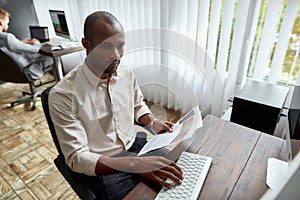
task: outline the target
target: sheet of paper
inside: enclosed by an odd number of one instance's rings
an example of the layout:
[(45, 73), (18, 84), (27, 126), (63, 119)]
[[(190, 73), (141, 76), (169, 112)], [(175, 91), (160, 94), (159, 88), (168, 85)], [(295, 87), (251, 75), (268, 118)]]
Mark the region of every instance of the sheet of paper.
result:
[(167, 146), (173, 143), (179, 142), (188, 138), (192, 137), (196, 129), (200, 128), (202, 126), (202, 122), (201, 113), (198, 106), (197, 106), (183, 116), (180, 120), (174, 124), (172, 133), (164, 133), (155, 135), (150, 138), (150, 139), (141, 150), (138, 155), (139, 156), (144, 154), (150, 151)]

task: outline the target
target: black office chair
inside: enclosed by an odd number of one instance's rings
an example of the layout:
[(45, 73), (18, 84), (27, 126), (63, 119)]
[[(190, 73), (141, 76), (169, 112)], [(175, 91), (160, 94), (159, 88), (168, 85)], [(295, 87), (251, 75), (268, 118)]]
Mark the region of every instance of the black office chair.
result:
[(61, 149), (59, 143), (53, 123), (50, 115), (48, 99), (49, 93), (52, 87), (49, 87), (42, 93), (41, 98), (43, 108), (46, 119), (52, 136), (53, 140), (58, 152), (58, 155), (54, 162), (56, 166), (60, 172), (70, 185), (72, 188), (80, 198), (86, 200), (95, 199), (95, 196), (89, 188), (85, 185), (83, 180), (82, 179), (82, 174), (77, 173), (72, 171), (67, 165)]
[[(30, 92), (23, 92), (23, 96), (25, 96), (24, 98), (16, 100), (16, 101), (10, 103), (11, 107), (28, 102), (32, 101), (31, 111), (32, 110), (33, 110), (37, 107), (35, 106), (37, 97), (40, 96), (43, 90), (41, 90), (37, 91), (36, 88), (42, 85), (47, 84), (54, 81), (54, 79), (44, 82), (39, 81), (41, 82), (40, 83), (35, 85), (35, 81), (39, 80), (44, 74), (38, 74), (32, 75), (30, 72), (30, 68), (33, 67), (37, 67), (42, 66), (42, 61), (44, 60), (38, 60), (32, 63), (31, 63), (27, 66), (22, 66), (22, 63), (19, 62), (15, 60), (14, 56), (4, 47), (0, 47), (0, 78), (2, 81), (16, 83), (28, 83), (30, 88)], [(51, 71), (52, 67), (43, 67), (43, 72), (45, 73), (49, 71)]]

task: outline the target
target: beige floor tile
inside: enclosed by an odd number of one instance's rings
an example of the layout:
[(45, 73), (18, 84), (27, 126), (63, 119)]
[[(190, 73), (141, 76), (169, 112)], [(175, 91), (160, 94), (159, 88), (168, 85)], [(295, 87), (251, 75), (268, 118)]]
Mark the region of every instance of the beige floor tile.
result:
[[(2, 195), (0, 193), (0, 199), (7, 200), (18, 200), (22, 199), (20, 198), (19, 197), (15, 191), (11, 190), (10, 191), (5, 193)], [(29, 200), (30, 200), (30, 198), (26, 198)]]
[(28, 188), (24, 183), (22, 180), (18, 180), (18, 181), (11, 184), (10, 184), (13, 189), (18, 195), (21, 194), (27, 190), (28, 190)]
[(24, 200), (41, 200), (41, 198), (37, 197), (31, 190), (27, 190), (25, 191), (19, 195), (19, 199)]
[(8, 183), (3, 177), (4, 176), (0, 175), (0, 196), (11, 191), (12, 189)]

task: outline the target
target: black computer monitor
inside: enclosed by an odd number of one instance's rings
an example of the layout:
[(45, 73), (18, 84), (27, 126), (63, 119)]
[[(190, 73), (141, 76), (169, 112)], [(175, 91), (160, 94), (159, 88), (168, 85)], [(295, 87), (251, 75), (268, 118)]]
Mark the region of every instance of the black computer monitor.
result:
[(49, 10), (52, 22), (56, 35), (62, 37), (69, 39), (70, 39), (70, 35), (64, 11), (56, 10)]
[(292, 97), (291, 102), (289, 108), (288, 116), (289, 120), (289, 127), (292, 139), (300, 139), (300, 86), (295, 86), (294, 88)]
[(30, 31), (31, 38), (35, 38), (39, 40), (40, 42), (44, 42), (49, 41), (49, 38), (48, 27), (42, 26), (31, 26), (29, 27)]

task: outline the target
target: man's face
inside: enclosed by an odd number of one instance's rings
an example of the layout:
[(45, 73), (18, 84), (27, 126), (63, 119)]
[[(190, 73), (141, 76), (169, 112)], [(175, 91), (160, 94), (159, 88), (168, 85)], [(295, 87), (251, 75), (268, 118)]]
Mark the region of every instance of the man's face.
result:
[(88, 53), (87, 62), (88, 66), (93, 68), (94, 74), (96, 71), (96, 75), (100, 76), (104, 73), (110, 74), (115, 73), (117, 69), (124, 52), (123, 48), (125, 43), (123, 29), (119, 29), (114, 27), (112, 27), (106, 24), (101, 24), (95, 27), (99, 34), (94, 34), (94, 37), (92, 41), (90, 41), (90, 49), (88, 49)]
[(115, 72), (116, 71), (124, 52), (123, 48), (125, 43), (124, 40), (124, 35), (122, 34), (119, 34), (112, 36), (105, 40), (99, 43), (92, 51), (88, 56), (92, 56), (93, 63), (96, 64), (97, 69), (101, 71), (98, 72), (110, 73), (110, 74)]
[(1, 32), (7, 32), (7, 31), (9, 27), (9, 17), (5, 16), (7, 17), (4, 17), (4, 19), (0, 19), (1, 27)]

